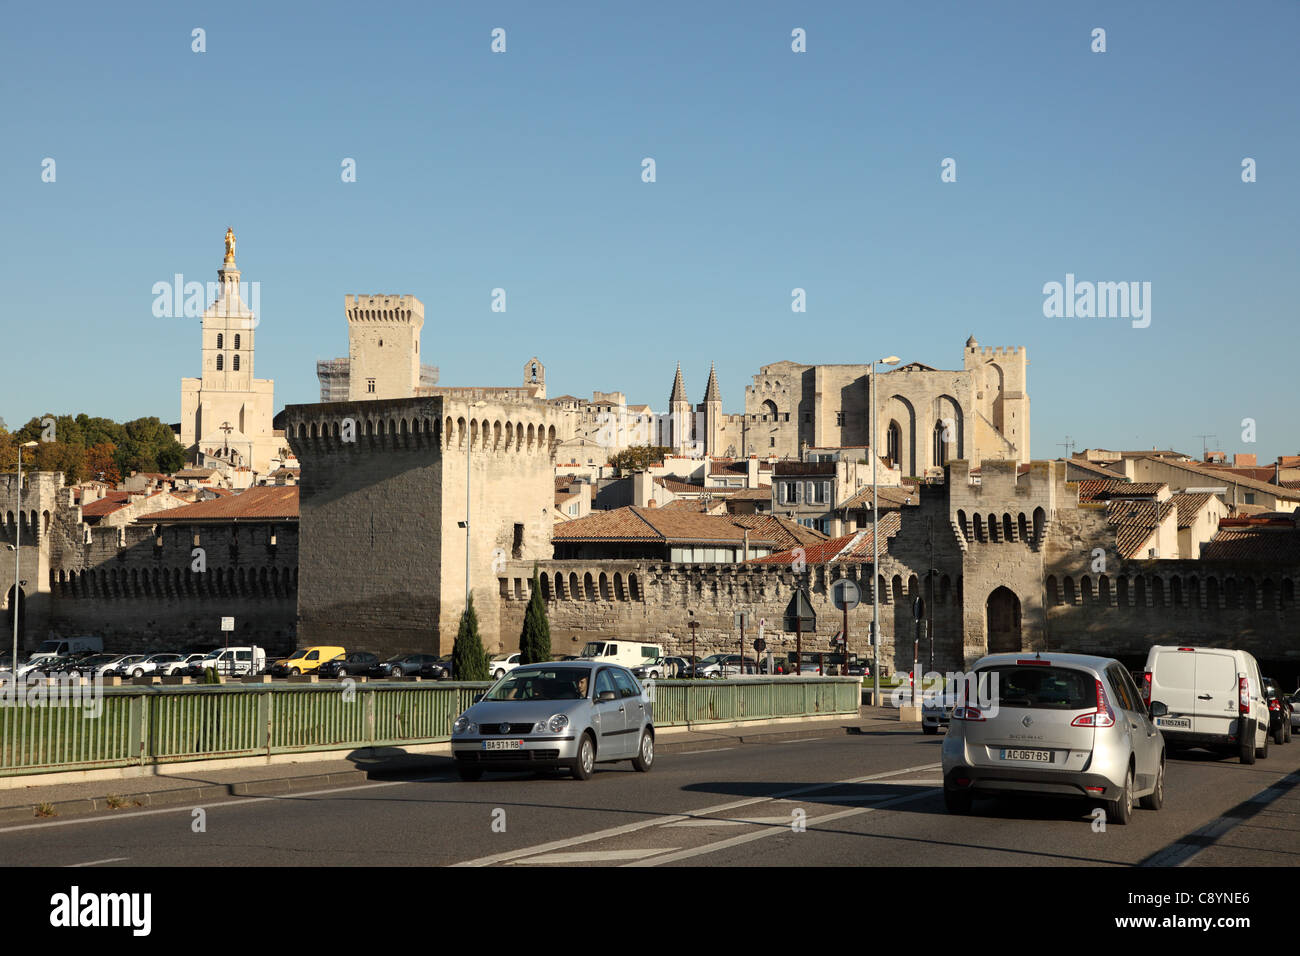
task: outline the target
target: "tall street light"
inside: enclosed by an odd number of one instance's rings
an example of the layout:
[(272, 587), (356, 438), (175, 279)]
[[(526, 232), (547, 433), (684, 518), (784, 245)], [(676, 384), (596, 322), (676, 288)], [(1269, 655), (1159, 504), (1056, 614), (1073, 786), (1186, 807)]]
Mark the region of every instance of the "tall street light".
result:
[(880, 707), (879, 652), (879, 584), (881, 580), (878, 565), (878, 487), (877, 478), (879, 447), (877, 443), (878, 413), (876, 401), (876, 379), (879, 365), (893, 366), (901, 362), (898, 356), (889, 356), (873, 362), (871, 372), (871, 408), (872, 424), (870, 442), (870, 450), (872, 458), (873, 532), (873, 555), (872, 568), (875, 579), (872, 583), (872, 643), (873, 707)]
[(21, 601), (21, 547), (22, 502), (21, 498), (22, 480), (22, 452), (24, 448), (35, 448), (38, 444), (35, 440), (19, 444), (17, 470), (18, 477), (16, 494), (18, 505), (16, 512), (15, 536), (15, 566), (14, 595), (10, 610), (13, 616), (13, 644), (12, 673), (16, 684), (19, 664), (18, 660), (19, 624), (19, 605)]

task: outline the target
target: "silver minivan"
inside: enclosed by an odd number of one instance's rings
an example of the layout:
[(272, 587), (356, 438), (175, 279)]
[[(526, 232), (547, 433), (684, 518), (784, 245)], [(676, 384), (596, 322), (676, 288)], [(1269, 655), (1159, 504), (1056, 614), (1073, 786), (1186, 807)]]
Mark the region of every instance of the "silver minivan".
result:
[(1105, 807), (1108, 822), (1128, 824), (1135, 799), (1148, 809), (1160, 809), (1164, 798), (1165, 743), (1128, 671), (1117, 660), (1089, 655), (1042, 653), (1031, 656), (1022, 653), (985, 656), (974, 665), (974, 689), (954, 708), (942, 751), (945, 804), (950, 813), (970, 813), (974, 796), (1021, 795), (1080, 798), (1098, 801)]

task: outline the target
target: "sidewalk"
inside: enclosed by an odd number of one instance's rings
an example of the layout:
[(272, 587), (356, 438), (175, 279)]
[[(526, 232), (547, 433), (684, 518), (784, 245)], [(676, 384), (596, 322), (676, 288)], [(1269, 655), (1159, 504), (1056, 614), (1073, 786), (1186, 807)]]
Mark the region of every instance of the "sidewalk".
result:
[[(318, 759), (316, 755), (302, 762), (228, 769), (205, 768), (204, 760), (163, 766), (158, 774), (70, 783), (36, 784), (0, 790), (0, 824), (7, 825), (100, 812), (182, 804), (194, 805), (235, 796), (262, 796), (296, 793), (360, 784), (386, 777), (443, 776), (455, 770), (447, 743), (423, 748), (424, 752), (408, 752), (400, 748), (385, 748), (376, 753), (358, 751), (332, 759)], [(662, 728), (657, 732), (656, 753), (664, 754), (716, 747), (731, 747), (859, 733), (867, 729), (903, 729), (893, 708), (861, 708), (858, 717), (845, 716), (785, 721), (749, 727), (713, 728)]]

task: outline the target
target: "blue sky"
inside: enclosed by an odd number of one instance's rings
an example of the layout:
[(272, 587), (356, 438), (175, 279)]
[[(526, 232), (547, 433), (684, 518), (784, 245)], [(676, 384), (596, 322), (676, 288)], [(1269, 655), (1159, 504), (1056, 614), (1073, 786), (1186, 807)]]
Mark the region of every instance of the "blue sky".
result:
[[(1239, 3), (413, 3), (31, 4), (9, 9), (3, 40), (7, 105), (0, 159), (0, 267), (7, 306), (0, 314), (0, 414), (11, 426), (45, 410), (179, 420), (180, 377), (198, 374), (199, 320), (152, 316), (154, 282), (215, 279), (227, 225), (236, 229), (242, 277), (262, 283), (255, 373), (276, 379), (276, 406), (318, 399), (315, 360), (346, 354), (345, 293), (415, 293), (427, 307), (421, 358), (441, 368), (443, 384), (516, 384), (530, 355), (546, 362), (551, 395), (618, 389), (663, 411), (678, 360), (692, 401), (702, 400), (710, 361), (716, 361), (726, 411), (742, 411), (745, 385), (765, 362), (865, 362), (889, 352), (941, 368), (959, 368), (964, 339), (1028, 348), (1034, 457), (1058, 456), (1067, 433), (1081, 447), (1173, 447), (1199, 454), (1202, 432), (1226, 452), (1300, 453), (1295, 405), (1300, 134), (1299, 3)], [(1082, 280), (1151, 282), (1151, 326), (1138, 330), (1125, 319), (1044, 318), (1042, 286), (1070, 273)], [(957, 182), (940, 182), (940, 160), (956, 159)], [(807, 313), (791, 313), (792, 288), (806, 289)], [(1256, 160), (1258, 182), (1241, 182), (1242, 158)], [(494, 27), (506, 29), (506, 53), (489, 51)], [(507, 313), (489, 311), (495, 287), (506, 289)], [(656, 159), (657, 182), (641, 182), (642, 158)], [(1106, 53), (1090, 52), (1093, 28), (1106, 29)], [(1242, 443), (1242, 418), (1255, 419), (1258, 442)], [(791, 52), (793, 28), (807, 31), (807, 53)], [(357, 182), (340, 181), (343, 158), (356, 159)], [(193, 27), (206, 30), (206, 53), (191, 52)], [(56, 182), (40, 181), (44, 158), (56, 160)]]

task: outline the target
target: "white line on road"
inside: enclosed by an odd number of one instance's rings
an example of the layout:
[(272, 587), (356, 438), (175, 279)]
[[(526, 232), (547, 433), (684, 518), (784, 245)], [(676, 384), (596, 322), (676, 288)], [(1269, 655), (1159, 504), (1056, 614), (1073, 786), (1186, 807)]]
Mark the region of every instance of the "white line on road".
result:
[(722, 752), (731, 750), (736, 748), (722, 748), (699, 750), (680, 752), (676, 755), (683, 755), (702, 754)]
[[(689, 849), (669, 853), (651, 858), (623, 864), (625, 866), (657, 866), (729, 848), (787, 832), (786, 827), (774, 827)], [(806, 823), (807, 827), (813, 827), (817, 824), (872, 812), (881, 808), (900, 804), (933, 796), (930, 792), (900, 796), (871, 807), (853, 808), (808, 819)]]
[(566, 852), (545, 854), (514, 862), (510, 865), (527, 866), (543, 864), (606, 863), (637, 859), (676, 848), (649, 848), (647, 849), (630, 849), (603, 851), (575, 852)]
[(674, 823), (696, 817), (789, 798), (841, 786), (865, 783), (896, 776), (937, 769), (941, 766), (932, 763), (836, 782), (804, 786), (770, 796), (749, 798), (677, 814), (660, 814), (638, 822), (593, 832), (582, 836), (558, 840), (518, 850), (495, 854), (460, 862), (454, 866), (486, 866), (619, 836), (651, 827)]
[(124, 861), (129, 858), (110, 858), (100, 860), (68, 865), (68, 868), (72, 868), (87, 867), (105, 863)]
[(105, 816), (89, 816), (81, 818), (12, 826), (0, 828), (0, 835), (19, 831), (76, 825), (113, 822), (169, 813), (190, 813), (194, 806), (242, 807), (272, 800), (292, 799), (395, 786), (410, 783), (429, 782), (451, 780), (448, 776), (440, 775), (432, 777), (374, 783), (260, 797), (247, 797), (235, 796), (231, 799), (223, 798), (221, 803), (215, 805), (210, 801), (182, 804), (172, 807), (113, 814)]

